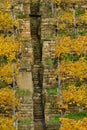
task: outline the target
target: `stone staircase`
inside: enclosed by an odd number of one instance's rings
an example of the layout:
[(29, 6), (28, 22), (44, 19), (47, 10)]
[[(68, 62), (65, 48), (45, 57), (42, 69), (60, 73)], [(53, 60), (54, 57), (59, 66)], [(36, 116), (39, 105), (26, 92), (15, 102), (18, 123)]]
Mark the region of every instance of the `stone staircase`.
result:
[(34, 65), (33, 70), (33, 82), (34, 88), (33, 89), (34, 93), (33, 98), (33, 108), (34, 122), (35, 122), (34, 125), (35, 125), (34, 129), (37, 130), (44, 130), (45, 129), (44, 126), (45, 128), (44, 114), (44, 108), (42, 100), (42, 76), (43, 70), (42, 72), (43, 68), (41, 68), (41, 65)]
[(43, 81), (43, 72), (42, 57), (42, 52), (41, 37), (41, 18), (39, 10), (40, 6), (40, 0), (33, 1), (33, 0), (32, 1), (30, 5), (30, 13), (31, 11), (30, 16), (31, 33), (33, 52), (34, 58), (34, 62), (32, 70), (32, 74), (33, 86), (33, 107), (34, 123), (34, 130), (46, 130), (45, 124), (44, 109), (42, 98), (42, 93), (43, 85), (42, 87)]
[(33, 108), (32, 110), (33, 106), (32, 97), (31, 95), (29, 96), (24, 96), (20, 98), (21, 102), (19, 110), (19, 114), (20, 116), (18, 122), (19, 122), (18, 125), (18, 130), (34, 130), (33, 121)]
[[(34, 57), (34, 65), (36, 65), (36, 66), (40, 64), (42, 56), (41, 58), (41, 48), (39, 42), (40, 42), (37, 38), (33, 38), (32, 42), (33, 44), (33, 49), (34, 55), (33, 53)], [(36, 68), (35, 66), (34, 68)], [(39, 45), (38, 46), (38, 44), (39, 44)]]

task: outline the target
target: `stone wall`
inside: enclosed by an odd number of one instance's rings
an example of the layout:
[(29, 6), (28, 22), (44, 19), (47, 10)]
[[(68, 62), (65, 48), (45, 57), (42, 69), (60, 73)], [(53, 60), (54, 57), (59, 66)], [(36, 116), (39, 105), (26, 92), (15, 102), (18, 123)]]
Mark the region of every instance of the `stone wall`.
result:
[(44, 90), (45, 88), (49, 88), (55, 85), (56, 84), (55, 73), (55, 66), (54, 65), (55, 55), (54, 50), (55, 52), (55, 42), (53, 41), (44, 41), (43, 44), (43, 58), (42, 59), (44, 67), (44, 71), (43, 86)]
[(56, 117), (54, 116), (58, 116), (59, 115), (58, 108), (55, 101), (56, 101), (57, 96), (55, 95), (51, 95), (51, 94), (49, 95), (47, 91), (52, 88), (55, 88), (57, 86), (57, 82), (55, 73), (56, 67), (54, 61), (55, 63), (55, 51), (54, 53), (55, 49), (55, 42), (50, 40), (51, 41), (44, 41), (43, 44), (43, 59), (44, 71), (43, 86), (43, 94), (45, 91), (45, 94), (43, 98), (46, 98), (44, 99), (45, 101), (44, 100), (45, 108), (45, 119), (47, 126), (47, 130), (58, 130), (58, 125), (55, 126), (55, 128), (52, 126), (53, 125), (48, 123)]
[(42, 17), (41, 30), (41, 37), (42, 41), (48, 41), (48, 42), (53, 39), (54, 31), (54, 26), (52, 20), (53, 22), (53, 18), (44, 18)]
[(29, 17), (30, 11), (30, 0), (15, 0), (14, 7), (16, 20), (17, 18), (19, 22), (19, 27), (18, 32), (19, 30), (19, 36), (21, 44), (20, 49), (23, 48), (23, 52), (20, 58), (20, 62), (21, 61), (19, 65), (19, 73), (17, 77), (18, 93), (18, 95), (17, 95), (21, 102), (20, 104), (19, 111), (18, 128), (18, 130), (34, 130), (34, 124), (33, 119), (34, 121), (33, 114), (33, 102), (32, 98), (33, 90), (32, 75), (31, 70), (33, 62), (33, 52), (31, 39), (30, 28), (30, 21)]
[(42, 18), (41, 31), (41, 37), (43, 45), (42, 54), (42, 62), (44, 67), (43, 80), (43, 98), (45, 113), (45, 120), (46, 122), (47, 130), (57, 130), (59, 129), (59, 125), (57, 124), (51, 124), (50, 121), (54, 119), (54, 118), (56, 118), (54, 117), (59, 115), (58, 109), (55, 101), (56, 99), (56, 95), (49, 95), (47, 91), (52, 88), (56, 86), (57, 86), (57, 82), (55, 72), (56, 68), (55, 61), (56, 63), (55, 54), (55, 41), (53, 40), (53, 36), (55, 32), (55, 30), (53, 22), (54, 19), (53, 18), (51, 5), (51, 1), (44, 1), (42, 0), (43, 5), (41, 7)]
[[(19, 96), (19, 97), (21, 100), (21, 104), (19, 110), (19, 114), (21, 118), (19, 120), (19, 130), (33, 130), (34, 128), (34, 117), (33, 113), (34, 113), (33, 107), (33, 102), (34, 98), (37, 99), (33, 93), (34, 89), (32, 84), (32, 76), (31, 71), (32, 73), (32, 67), (34, 63), (34, 57), (36, 57), (32, 54), (34, 54), (33, 45), (32, 43), (34, 42), (31, 38), (30, 21), (30, 0), (15, 0), (15, 15), (16, 17), (19, 21), (19, 35), (21, 39), (21, 44), (23, 44), (24, 48), (21, 59), (21, 66), (19, 67), (18, 84), (19, 89), (28, 90), (32, 93), (30, 95), (26, 96)], [(45, 115), (47, 130), (58, 130), (58, 124), (57, 126), (56, 124), (54, 129), (54, 125), (50, 125), (49, 122), (49, 120), (54, 118), (58, 111), (57, 112), (57, 107), (52, 107), (53, 101), (55, 100), (55, 96), (49, 96), (47, 93), (47, 89), (51, 88), (56, 85), (55, 70), (55, 63), (54, 65), (55, 59), (55, 54), (54, 52), (55, 48), (55, 43), (53, 40), (54, 28), (52, 15), (51, 4), (49, 0), (48, 1), (44, 0), (41, 0), (40, 6), (41, 6), (40, 10), (41, 18), (41, 32), (37, 33), (39, 37), (40, 33), (41, 33), (41, 45), (43, 46), (42, 51), (42, 63), (44, 67), (43, 74), (43, 94), (45, 91), (46, 100), (44, 100), (45, 97), (43, 96), (44, 107)], [(35, 23), (36, 28), (38, 25), (39, 27), (38, 23)], [(24, 123), (23, 124), (23, 120), (26, 120), (25, 123)], [(30, 123), (26, 123), (30, 120), (31, 121)], [(35, 31), (34, 29), (34, 32), (31, 33), (35, 33)], [(38, 49), (37, 46), (36, 48)], [(33, 24), (32, 26), (34, 26)], [(35, 27), (33, 28), (35, 29)], [(49, 100), (50, 99), (52, 100)], [(39, 126), (38, 127), (39, 129)]]
[(19, 97), (20, 101), (21, 101), (19, 109), (19, 113), (18, 124), (18, 130), (34, 130), (33, 115), (33, 108), (32, 95), (30, 94), (31, 95), (26, 95), (28, 96), (24, 95)]
[(32, 75), (31, 71), (27, 70), (27, 71), (22, 69), (22, 71), (19, 71), (18, 78), (17, 76), (17, 81), (18, 85), (17, 83), (19, 89), (22, 89), (29, 90), (32, 95), (33, 91), (33, 86), (32, 79)]

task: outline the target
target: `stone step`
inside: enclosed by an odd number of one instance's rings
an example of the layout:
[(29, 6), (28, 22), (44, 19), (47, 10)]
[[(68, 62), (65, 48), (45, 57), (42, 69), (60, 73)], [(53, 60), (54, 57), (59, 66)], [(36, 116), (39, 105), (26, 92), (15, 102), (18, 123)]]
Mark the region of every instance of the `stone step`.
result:
[(34, 88), (34, 91), (37, 93), (41, 93), (42, 91), (42, 89), (40, 88)]
[(43, 127), (43, 123), (40, 121), (43, 121), (44, 117), (44, 114), (42, 104), (42, 96), (41, 98), (42, 90), (42, 82), (41, 78), (42, 74), (41, 76), (42, 71), (41, 60), (42, 56), (41, 55), (41, 50), (40, 43), (41, 45), (38, 33), (40, 31), (38, 25), (40, 24), (38, 24), (40, 21), (40, 17), (38, 17), (39, 15), (38, 16), (39, 10), (39, 0), (36, 0), (33, 4), (32, 2), (31, 9), (31, 14), (32, 14), (35, 16), (33, 17), (32, 15), (29, 15), (32, 16), (31, 19), (31, 30), (32, 44), (34, 55), (34, 64), (32, 72), (33, 70), (33, 83), (34, 89), (33, 87), (34, 92), (33, 101), (33, 107), (34, 121), (38, 121), (34, 124), (34, 130), (46, 130)]
[(35, 107), (39, 105), (40, 103), (42, 107), (42, 101), (39, 101), (35, 100), (37, 101), (34, 100), (33, 106), (35, 106)]
[(33, 112), (33, 113), (35, 117), (35, 119), (38, 118), (38, 120), (41, 116), (42, 119), (43, 115), (42, 111), (35, 111), (37, 112)]
[(45, 118), (44, 117), (43, 115), (33, 115), (35, 116), (34, 120), (41, 119)]
[(45, 130), (44, 126), (43, 121), (38, 121), (38, 119), (35, 123), (35, 130)]
[(39, 109), (41, 110), (33, 110), (33, 112), (34, 114), (43, 115), (43, 110)]
[[(35, 80), (33, 83), (34, 85), (34, 89), (38, 89), (42, 90), (42, 87), (38, 85), (40, 84)], [(39, 79), (38, 78), (38, 80), (39, 80)]]
[(32, 104), (21, 104), (20, 107), (32, 107)]
[(44, 118), (40, 119), (34, 119), (35, 124), (36, 123), (40, 122), (43, 123)]
[(32, 112), (32, 108), (30, 109), (20, 109), (20, 113), (25, 113), (25, 114), (27, 113), (25, 112), (30, 113)]
[(36, 108), (38, 109), (34, 109), (33, 112), (35, 113), (39, 113), (39, 114), (43, 112), (43, 109), (41, 108)]
[(40, 88), (34, 88), (34, 94), (38, 96), (35, 97), (40, 97), (40, 96), (42, 93), (42, 89)]
[(21, 103), (21, 106), (26, 106), (24, 107), (31, 106), (33, 101), (32, 99), (32, 102), (26, 103), (28, 102), (24, 103), (26, 102)]

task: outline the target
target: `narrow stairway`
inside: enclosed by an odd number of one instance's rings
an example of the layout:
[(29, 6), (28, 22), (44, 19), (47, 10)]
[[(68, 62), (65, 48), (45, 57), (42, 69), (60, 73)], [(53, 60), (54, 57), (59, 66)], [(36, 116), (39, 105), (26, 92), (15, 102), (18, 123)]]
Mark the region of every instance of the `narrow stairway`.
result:
[(34, 108), (33, 106), (34, 123), (34, 130), (46, 130), (45, 122), (44, 109), (42, 98), (43, 81), (43, 72), (42, 57), (42, 52), (41, 37), (41, 18), (39, 10), (40, 6), (40, 0), (32, 0), (30, 6), (31, 11), (30, 16), (30, 20), (31, 34), (32, 42), (33, 52), (34, 58), (34, 62), (32, 70), (33, 87), (33, 104)]

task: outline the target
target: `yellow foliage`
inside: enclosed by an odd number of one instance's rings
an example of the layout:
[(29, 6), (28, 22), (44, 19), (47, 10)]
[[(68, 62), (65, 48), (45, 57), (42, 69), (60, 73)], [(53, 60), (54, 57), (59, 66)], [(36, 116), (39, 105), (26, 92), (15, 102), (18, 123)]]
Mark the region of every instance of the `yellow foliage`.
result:
[(73, 86), (69, 86), (67, 90), (62, 90), (62, 94), (64, 103), (69, 104), (76, 104), (78, 106), (82, 106), (82, 105), (86, 107), (87, 107), (87, 87), (86, 89), (87, 86), (85, 85), (83, 85), (78, 88), (76, 86), (72, 85)]
[(78, 55), (78, 56), (82, 54), (85, 54), (83, 55), (87, 54), (87, 36), (79, 36), (78, 38), (72, 39), (68, 36), (64, 37), (59, 37), (56, 39), (56, 43), (55, 50), (56, 57), (59, 57), (63, 54), (71, 54), (69, 53), (73, 54), (71, 53)]
[(85, 61), (82, 59), (80, 59), (80, 60), (76, 62), (68, 61), (62, 61), (61, 63), (60, 70), (58, 70), (58, 74), (60, 72), (61, 74), (61, 78), (64, 80), (66, 80), (70, 78), (77, 80), (78, 79), (82, 80), (82, 81), (87, 78), (87, 72), (86, 74), (87, 70), (87, 61)]
[[(0, 81), (4, 81), (9, 84), (13, 83), (12, 82), (12, 62), (17, 61), (17, 57), (19, 48), (19, 41), (16, 40), (15, 35), (13, 39), (13, 36), (8, 36), (8, 33), (9, 31), (13, 33), (11, 34), (14, 35), (13, 32), (14, 34), (14, 26), (17, 27), (18, 25), (18, 21), (14, 19), (11, 15), (11, 9), (10, 11), (12, 1), (10, 0), (0, 0), (0, 4), (2, 5), (0, 12), (0, 28), (1, 32), (0, 41)], [(17, 67), (17, 65), (16, 64), (14, 70), (16, 73)]]
[[(63, 22), (69, 24), (69, 23), (72, 24), (74, 19), (73, 18), (73, 13), (71, 12), (63, 12), (60, 16), (59, 14), (58, 20), (60, 23)], [(60, 28), (60, 25), (59, 26)]]
[[(1, 81), (5, 81), (6, 83), (11, 84), (12, 82), (12, 64), (7, 64), (5, 65), (0, 67), (0, 79)], [(16, 73), (14, 73), (16, 76), (17, 72), (17, 65), (15, 63), (14, 68), (14, 72)]]
[[(58, 109), (62, 116), (67, 113), (67, 108), (68, 110), (70, 106), (77, 107), (77, 109), (83, 108), (87, 108), (87, 86), (86, 82), (87, 76), (87, 58), (86, 60), (87, 52), (87, 37), (86, 33), (87, 15), (87, 8), (85, 11), (85, 6), (84, 6), (86, 1), (84, 0), (53, 0), (55, 14), (56, 19), (57, 33), (58, 33), (57, 37), (55, 41), (56, 42), (55, 49), (55, 54), (57, 59), (58, 57), (58, 64), (56, 73), (58, 78), (58, 97), (57, 99)], [(82, 120), (77, 121), (72, 119), (62, 118), (59, 120), (61, 121), (61, 125), (60, 130), (87, 130), (87, 118), (85, 118)], [(81, 84), (83, 84), (78, 86), (80, 87), (77, 87), (73, 84), (77, 83), (78, 85), (77, 81), (81, 81)], [(68, 84), (70, 85), (65, 89), (62, 88), (63, 85), (67, 85)], [(80, 36), (80, 34), (82, 35), (86, 35), (84, 36)], [(69, 84), (73, 83), (72, 84), (72, 85)], [(80, 32), (81, 30), (81, 34)], [(61, 38), (60, 36), (61, 34)]]
[(19, 101), (15, 96), (14, 90), (10, 89), (7, 87), (5, 88), (0, 89), (0, 111), (5, 114), (10, 115), (11, 113), (14, 109), (15, 108), (16, 109), (18, 107), (19, 103)]
[(70, 53), (70, 49), (71, 41), (70, 37), (61, 37), (63, 38), (59, 37), (56, 39), (56, 42), (55, 51), (56, 57), (60, 57), (62, 55), (60, 54), (65, 54)]
[[(8, 84), (12, 84), (12, 76), (16, 74), (17, 72), (17, 65), (18, 64), (14, 63), (14, 72), (12, 72), (12, 65), (15, 60), (15, 62), (17, 61), (17, 57), (19, 46), (19, 41), (16, 40), (15, 37), (10, 36), (11, 34), (14, 35), (14, 28), (16, 29), (18, 26), (18, 21), (13, 18), (12, 17), (11, 10), (11, 6), (12, 0), (0, 0), (0, 32), (1, 36), (0, 34), (0, 81), (3, 81), (7, 83)], [(19, 101), (15, 96), (15, 90), (13, 90), (7, 87), (0, 89), (0, 130), (16, 130), (14, 126), (15, 118), (9, 118), (13, 116), (14, 116), (14, 111), (16, 111), (18, 107), (19, 103)]]
[(1, 11), (0, 12), (0, 30), (8, 31), (9, 30), (13, 29), (14, 26), (18, 26), (18, 21), (16, 21), (12, 18), (10, 13), (5, 13)]
[(63, 2), (68, 4), (69, 3), (73, 3), (77, 4), (81, 2), (85, 2), (85, 0), (53, 0), (53, 3), (60, 4)]
[(15, 122), (14, 118), (0, 118), (0, 130), (16, 130), (13, 124), (14, 124), (14, 120)]
[(18, 52), (19, 46), (19, 42), (15, 40), (15, 42), (12, 37), (8, 37), (4, 38), (3, 36), (0, 36), (0, 56), (2, 56), (3, 55), (7, 57), (8, 62), (13, 60), (16, 59), (16, 56)]
[(9, 9), (11, 6), (12, 1), (10, 0), (0, 0), (0, 2), (2, 6), (1, 8), (4, 9)]
[[(58, 30), (61, 30), (66, 31), (64, 30), (68, 31), (72, 31), (71, 30), (73, 31), (73, 28), (75, 29), (83, 25), (87, 24), (87, 8), (86, 10), (83, 8), (81, 9), (85, 11), (85, 13), (83, 14), (79, 14), (77, 17), (77, 8), (79, 11), (79, 8), (81, 8), (81, 4), (79, 3), (83, 2), (85, 5), (85, 0), (53, 0), (53, 4), (57, 4), (56, 5), (58, 4), (59, 6), (56, 6), (55, 9), (57, 22), (57, 26)], [(66, 5), (66, 9), (62, 9), (62, 6), (61, 7), (60, 4), (63, 5), (62, 4)], [(79, 4), (80, 6), (78, 6)], [(85, 27), (84, 28), (85, 30)]]
[(52, 0), (53, 4), (60, 4), (61, 2), (61, 0)]
[(60, 120), (62, 124), (61, 130), (73, 130), (71, 129), (76, 130), (87, 130), (87, 118), (83, 118), (83, 120), (79, 120), (77, 121), (73, 119), (64, 118), (60, 118)]
[(85, 10), (85, 12), (80, 18), (80, 22), (82, 22), (87, 24), (87, 10)]

